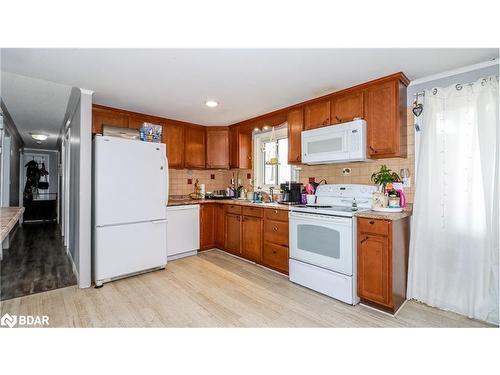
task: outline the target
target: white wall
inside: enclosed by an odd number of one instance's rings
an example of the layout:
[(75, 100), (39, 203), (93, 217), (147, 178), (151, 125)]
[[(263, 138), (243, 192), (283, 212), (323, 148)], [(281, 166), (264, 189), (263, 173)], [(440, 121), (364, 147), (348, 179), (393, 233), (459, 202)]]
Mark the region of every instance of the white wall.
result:
[(81, 90), (80, 99), (77, 103), (73, 113), (70, 118), (71, 137), (70, 142), (70, 179), (69, 218), (69, 250), (77, 272), (78, 284), (81, 288), (89, 287), (91, 283), (91, 166), (92, 162), (91, 143), (92, 97), (92, 93), (87, 90)]

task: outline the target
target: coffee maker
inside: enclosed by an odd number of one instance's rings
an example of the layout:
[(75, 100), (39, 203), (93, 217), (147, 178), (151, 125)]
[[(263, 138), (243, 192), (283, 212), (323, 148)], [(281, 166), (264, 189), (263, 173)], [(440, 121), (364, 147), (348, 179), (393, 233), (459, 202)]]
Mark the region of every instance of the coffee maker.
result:
[(282, 193), (282, 199), (280, 203), (297, 204), (301, 204), (301, 199), (302, 183), (294, 182), (288, 182), (280, 184), (280, 189)]

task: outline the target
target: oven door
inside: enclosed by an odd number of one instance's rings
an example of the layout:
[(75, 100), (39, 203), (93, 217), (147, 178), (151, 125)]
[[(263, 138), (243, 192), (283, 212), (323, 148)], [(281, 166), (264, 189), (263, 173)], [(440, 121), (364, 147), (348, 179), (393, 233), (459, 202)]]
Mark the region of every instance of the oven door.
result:
[(353, 257), (352, 234), (352, 218), (337, 217), (303, 213), (292, 212), (290, 215), (290, 258), (327, 269), (335, 271), (350, 276), (353, 274)]

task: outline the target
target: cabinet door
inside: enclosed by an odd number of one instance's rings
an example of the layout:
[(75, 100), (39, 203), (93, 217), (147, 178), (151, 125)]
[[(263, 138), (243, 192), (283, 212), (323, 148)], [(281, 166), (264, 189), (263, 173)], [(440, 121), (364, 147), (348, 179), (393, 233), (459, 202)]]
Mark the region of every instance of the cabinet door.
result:
[(185, 168), (194, 168), (203, 169), (206, 165), (205, 161), (206, 141), (206, 136), (204, 127), (192, 126), (185, 126)]
[(162, 140), (166, 145), (166, 150), (169, 166), (169, 168), (184, 168), (184, 127), (180, 125), (173, 124), (169, 124), (163, 127)]
[(215, 211), (215, 204), (200, 204), (200, 249), (203, 250), (209, 249), (214, 247), (215, 243), (214, 219)]
[(225, 239), (224, 235), (225, 231), (224, 208), (223, 204), (215, 204), (214, 215), (215, 215), (214, 222), (215, 242), (215, 246), (221, 249), (224, 249), (225, 243), (224, 245)]
[(358, 92), (351, 93), (345, 94), (340, 94), (339, 96), (332, 99), (331, 122), (333, 124), (347, 122), (352, 120), (357, 117), (364, 118), (364, 94), (362, 90)]
[(390, 81), (369, 87), (366, 91), (366, 110), (367, 132), (368, 154), (373, 158), (398, 156), (399, 151), (400, 131), (399, 127), (397, 89), (398, 82)]
[(238, 168), (243, 169), (252, 169), (252, 135), (249, 133), (242, 133), (240, 130), (239, 134), (238, 149)]
[(303, 129), (304, 121), (304, 112), (303, 108), (299, 108), (289, 112), (287, 117), (288, 129), (288, 160), (289, 164), (301, 164), (301, 134)]
[(305, 122), (304, 126), (306, 130), (317, 128), (325, 126), (330, 125), (330, 100), (326, 100), (322, 101), (316, 102), (306, 105), (305, 110)]
[(238, 168), (238, 161), (239, 157), (238, 152), (238, 137), (239, 133), (238, 128), (237, 126), (231, 126), (228, 131), (229, 135), (229, 160), (230, 168)]
[(94, 108), (92, 114), (93, 119), (92, 128), (92, 134), (101, 133), (104, 125), (120, 127), (128, 127), (128, 123), (129, 119), (128, 115), (120, 113), (121, 112), (108, 111)]
[(241, 248), (243, 257), (252, 261), (259, 263), (262, 261), (262, 235), (263, 221), (261, 218), (249, 216), (242, 216), (242, 244)]
[(232, 253), (236, 255), (241, 255), (241, 216), (232, 214), (226, 213), (225, 218), (225, 250)]
[(359, 233), (358, 238), (358, 266), (358, 277), (357, 281), (358, 285), (358, 296), (363, 299), (391, 308), (392, 307), (391, 274), (390, 254), (389, 241), (388, 237), (368, 234), (366, 233)]
[(228, 129), (213, 129), (207, 128), (207, 168), (222, 169), (229, 169), (229, 142)]
[(129, 118), (129, 122), (128, 127), (134, 129), (139, 129), (143, 126), (144, 122), (152, 122), (145, 118), (137, 116), (132, 116)]

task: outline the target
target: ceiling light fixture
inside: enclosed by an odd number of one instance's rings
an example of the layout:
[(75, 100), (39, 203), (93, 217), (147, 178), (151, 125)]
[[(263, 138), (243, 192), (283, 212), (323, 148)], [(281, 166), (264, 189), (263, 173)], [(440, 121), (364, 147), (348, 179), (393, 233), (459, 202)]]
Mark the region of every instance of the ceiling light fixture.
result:
[(259, 132), (260, 130), (260, 128), (256, 127), (255, 127), (253, 131), (255, 132)]
[(39, 141), (43, 141), (47, 139), (48, 137), (47, 135), (41, 134), (31, 134), (31, 137), (36, 140)]
[(205, 105), (208, 107), (212, 108), (217, 107), (219, 103), (217, 101), (211, 100), (207, 100), (206, 102), (205, 100)]

